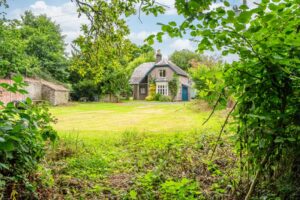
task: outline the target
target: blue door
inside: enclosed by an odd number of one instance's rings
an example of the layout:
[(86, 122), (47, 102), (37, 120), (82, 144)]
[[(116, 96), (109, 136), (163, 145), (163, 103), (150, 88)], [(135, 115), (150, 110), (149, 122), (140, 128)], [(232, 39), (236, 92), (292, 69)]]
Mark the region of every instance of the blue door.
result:
[(188, 87), (183, 85), (182, 86), (182, 101), (188, 101)]

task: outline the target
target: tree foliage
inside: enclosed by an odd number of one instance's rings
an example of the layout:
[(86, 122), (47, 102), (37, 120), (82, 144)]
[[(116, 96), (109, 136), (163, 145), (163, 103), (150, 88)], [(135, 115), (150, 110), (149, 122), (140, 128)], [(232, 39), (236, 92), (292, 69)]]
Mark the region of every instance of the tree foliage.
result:
[(66, 71), (67, 67), (67, 60), (64, 51), (65, 48), (64, 39), (61, 33), (60, 27), (53, 22), (45, 15), (35, 16), (30, 12), (26, 12), (21, 18), (21, 20), (15, 20), (11, 21), (3, 20), (0, 21), (0, 59), (1, 57), (0, 66), (0, 76), (7, 76), (11, 73), (19, 73), (23, 75), (48, 77), (61, 81), (66, 81), (67, 75)]
[(95, 87), (92, 88), (98, 88), (98, 95), (104, 95), (109, 94), (117, 97), (126, 96), (130, 93), (129, 80), (131, 72), (141, 62), (153, 60), (149, 55), (153, 52), (153, 48), (147, 45), (139, 47), (129, 41), (126, 37), (129, 33), (129, 30), (124, 19), (122, 18), (122, 14), (128, 14), (133, 12), (135, 10), (130, 9), (126, 11), (123, 10), (126, 3), (125, 4), (117, 0), (109, 2), (105, 1), (98, 1), (93, 5), (86, 1), (75, 1), (80, 15), (83, 14), (87, 16), (91, 23), (91, 26), (84, 25), (82, 28), (83, 34), (74, 41), (75, 47), (73, 54), (72, 65), (70, 68), (71, 74), (71, 81), (75, 84), (83, 80), (93, 80)]
[(199, 54), (186, 49), (183, 50), (177, 51), (176, 51), (171, 54), (170, 59), (171, 61), (184, 70), (189, 71), (187, 70), (193, 66), (193, 63), (197, 63), (201, 61), (202, 60), (202, 56)]
[(224, 88), (224, 78), (223, 74), (224, 70), (223, 67), (225, 66), (215, 63), (214, 67), (209, 67), (201, 64), (196, 67), (190, 69), (189, 72), (193, 81), (194, 85), (192, 86), (196, 89), (197, 93), (196, 98), (204, 100), (210, 104), (208, 105), (214, 105), (216, 101), (222, 105), (226, 105), (227, 99)]

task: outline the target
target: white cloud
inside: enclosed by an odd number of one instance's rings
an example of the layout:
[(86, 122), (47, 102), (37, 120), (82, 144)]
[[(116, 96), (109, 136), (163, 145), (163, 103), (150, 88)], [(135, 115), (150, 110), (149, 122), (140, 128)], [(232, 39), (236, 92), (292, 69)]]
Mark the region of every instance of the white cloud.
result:
[(143, 44), (145, 39), (152, 34), (156, 34), (158, 32), (153, 31), (153, 32), (142, 31), (140, 32), (134, 32), (130, 33), (130, 35), (128, 37), (131, 41), (137, 44)]
[(195, 50), (196, 48), (190, 40), (186, 39), (178, 39), (176, 40), (172, 43), (171, 43), (170, 47), (174, 49), (175, 50), (183, 50), (181, 49)]
[[(67, 44), (67, 53), (70, 53), (71, 49), (71, 43), (75, 38), (79, 36), (80, 32), (80, 28), (82, 24), (87, 24), (88, 20), (83, 16), (82, 15), (79, 19), (78, 16), (77, 9), (74, 3), (71, 2), (65, 3), (59, 6), (48, 5), (45, 1), (36, 1), (34, 4), (30, 5), (30, 7), (26, 10), (30, 10), (31, 11), (36, 15), (45, 14), (58, 24), (60, 25), (62, 32), (62, 34), (66, 36), (65, 41)], [(14, 18), (18, 18), (23, 14), (25, 10), (16, 9), (16, 10), (12, 11), (12, 17)]]

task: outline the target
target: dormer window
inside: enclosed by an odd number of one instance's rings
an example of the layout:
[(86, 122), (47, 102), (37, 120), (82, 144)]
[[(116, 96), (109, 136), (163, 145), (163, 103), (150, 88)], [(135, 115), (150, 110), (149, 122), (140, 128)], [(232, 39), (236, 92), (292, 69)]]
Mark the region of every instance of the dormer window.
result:
[(160, 71), (159, 69), (159, 76), (164, 78), (165, 76), (166, 78), (166, 70), (165, 69), (161, 69)]

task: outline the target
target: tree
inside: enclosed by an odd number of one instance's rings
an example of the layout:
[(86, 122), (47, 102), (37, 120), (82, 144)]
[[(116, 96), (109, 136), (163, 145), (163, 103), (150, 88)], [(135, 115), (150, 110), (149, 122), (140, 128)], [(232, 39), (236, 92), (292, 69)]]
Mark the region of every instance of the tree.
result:
[(68, 64), (64, 52), (65, 44), (59, 26), (57, 25), (44, 15), (35, 16), (30, 12), (27, 12), (21, 17), (21, 21), (15, 20), (10, 21), (6, 20), (0, 20), (0, 59), (1, 57), (0, 66), (0, 76), (3, 77), (10, 75), (12, 73), (19, 73), (26, 76), (35, 76), (59, 80), (60, 81), (66, 81), (67, 75), (66, 69)]
[(202, 56), (199, 54), (186, 49), (183, 50), (177, 51), (176, 51), (171, 54), (170, 59), (173, 62), (178, 66), (184, 70), (188, 71), (188, 69), (192, 67), (193, 63), (194, 62), (198, 62), (202, 61)]
[(155, 60), (154, 53), (155, 55), (154, 50), (152, 51), (150, 51), (146, 53), (142, 54), (138, 57), (132, 61), (128, 63), (127, 68), (128, 73), (131, 74), (132, 74), (133, 70), (141, 64), (143, 63), (150, 62), (154, 62)]
[(21, 16), (20, 28), (21, 36), (22, 40), (26, 41), (26, 45), (25, 52), (28, 56), (33, 57), (37, 63), (35, 64), (40, 67), (40, 71), (35, 75), (45, 76), (49, 76), (57, 80), (65, 82), (67, 79), (67, 74), (66, 70), (68, 65), (64, 50), (65, 48), (64, 38), (61, 33), (60, 27), (56, 24), (49, 18), (45, 15), (34, 16), (32, 12), (26, 11), (23, 16)]
[(20, 24), (16, 21), (7, 22), (6, 20), (0, 20), (0, 77), (8, 76), (12, 73), (18, 73), (25, 74), (27, 70), (34, 69), (35, 67), (32, 61), (35, 59), (27, 56), (25, 52), (26, 46), (26, 42), (21, 39), (21, 35), (20, 30), (16, 27)]

